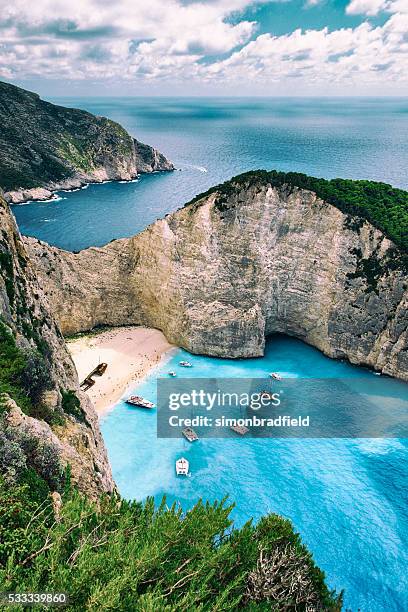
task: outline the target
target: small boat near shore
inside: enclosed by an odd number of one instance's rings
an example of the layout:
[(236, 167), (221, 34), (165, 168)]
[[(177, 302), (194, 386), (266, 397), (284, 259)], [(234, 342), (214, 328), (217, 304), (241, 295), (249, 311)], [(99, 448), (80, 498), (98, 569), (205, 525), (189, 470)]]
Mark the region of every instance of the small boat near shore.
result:
[(179, 364), (180, 366), (185, 367), (192, 367), (192, 364), (190, 362), (186, 361), (180, 361)]
[(177, 376), (176, 372), (173, 371), (169, 371), (168, 374), (170, 377), (175, 377)]
[(134, 395), (130, 397), (126, 400), (125, 400), (127, 404), (138, 407), (146, 409), (153, 409), (155, 406), (155, 404), (148, 400), (140, 396)]
[(181, 459), (176, 460), (175, 465), (176, 473), (177, 477), (179, 475), (184, 475), (188, 476), (189, 474), (189, 464), (188, 460), (183, 457), (179, 458)]
[(230, 429), (236, 433), (237, 433), (242, 436), (248, 433), (249, 431), (249, 429), (247, 427), (239, 425), (233, 425), (229, 427), (231, 428)]
[(276, 380), (282, 380), (282, 379), (281, 375), (276, 372), (273, 372), (269, 374), (270, 377)]
[(190, 427), (187, 427), (182, 430), (182, 434), (187, 440), (187, 441), (191, 443), (198, 440), (199, 439), (198, 436), (194, 430)]

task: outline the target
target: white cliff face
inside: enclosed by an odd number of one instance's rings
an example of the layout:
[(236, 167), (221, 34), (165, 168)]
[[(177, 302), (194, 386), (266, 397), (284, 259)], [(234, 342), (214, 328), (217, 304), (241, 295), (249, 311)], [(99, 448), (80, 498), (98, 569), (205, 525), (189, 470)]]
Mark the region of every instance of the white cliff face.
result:
[[(55, 426), (39, 418), (25, 415), (12, 399), (7, 396), (0, 397), (0, 402), (5, 411), (2, 424), (16, 436), (27, 436), (34, 442), (51, 444), (63, 466), (70, 465), (72, 481), (83, 492), (92, 498), (97, 498), (100, 493), (113, 491), (114, 485), (96, 414), (87, 396), (80, 391), (75, 367), (67, 350), (61, 333), (50, 311), (43, 287), (20, 236), (8, 206), (0, 194), (0, 317), (14, 335), (18, 346), (22, 349), (45, 350), (53, 388), (44, 394), (43, 401), (49, 414), (57, 413), (61, 418)], [(75, 392), (81, 403), (80, 409), (81, 419), (65, 413), (62, 398), (62, 390)]]
[(136, 237), (116, 241), (102, 248), (91, 248), (76, 254), (61, 251), (32, 239), (25, 239), (31, 258), (35, 262), (54, 314), (65, 335), (102, 325), (142, 324), (162, 329), (169, 341), (196, 353), (227, 357), (246, 357), (262, 355), (266, 336), (275, 332), (292, 335), (318, 348), (331, 357), (348, 359), (353, 363), (370, 366), (385, 373), (408, 380), (408, 300), (407, 279), (402, 267), (388, 265), (398, 254), (396, 247), (368, 222), (356, 222), (333, 206), (317, 198), (314, 193), (296, 188), (277, 188), (254, 182), (234, 189), (221, 204), (214, 193), (156, 222)]

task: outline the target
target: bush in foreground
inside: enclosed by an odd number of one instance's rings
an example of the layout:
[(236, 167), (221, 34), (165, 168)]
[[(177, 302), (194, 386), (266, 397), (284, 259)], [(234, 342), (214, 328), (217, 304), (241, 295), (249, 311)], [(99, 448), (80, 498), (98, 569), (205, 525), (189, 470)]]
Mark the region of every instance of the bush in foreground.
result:
[(33, 498), (27, 485), (8, 486), (0, 480), (0, 591), (67, 592), (70, 598), (69, 610), (152, 610), (259, 610), (294, 611), (341, 610), (341, 597), (329, 592), (324, 581), (324, 574), (318, 569), (289, 522), (276, 515), (265, 516), (255, 527), (250, 521), (240, 529), (233, 529), (229, 516), (232, 508), (224, 503), (198, 504), (185, 515), (178, 506), (167, 507), (164, 500), (158, 509), (150, 499), (145, 504), (121, 501), (117, 498), (104, 498), (99, 509), (72, 490), (65, 492), (60, 518), (56, 521), (49, 497)]

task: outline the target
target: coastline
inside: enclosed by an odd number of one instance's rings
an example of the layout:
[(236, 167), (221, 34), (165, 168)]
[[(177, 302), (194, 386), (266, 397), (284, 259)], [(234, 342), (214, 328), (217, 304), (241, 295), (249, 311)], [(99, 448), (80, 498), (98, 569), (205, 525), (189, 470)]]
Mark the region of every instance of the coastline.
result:
[(93, 403), (99, 418), (111, 409), (131, 387), (140, 381), (176, 347), (168, 342), (164, 335), (158, 330), (150, 328), (127, 326), (128, 327), (110, 328), (73, 338), (67, 340), (67, 346), (75, 364), (80, 382), (101, 362), (108, 363), (108, 368), (102, 377), (95, 376), (95, 385), (86, 392)]
[(126, 178), (86, 178), (83, 180), (79, 177), (74, 177), (61, 182), (53, 184), (49, 184), (45, 187), (38, 187), (27, 189), (23, 188), (9, 192), (4, 192), (4, 197), (10, 206), (15, 206), (22, 205), (33, 202), (46, 202), (57, 201), (60, 199), (57, 193), (68, 193), (86, 189), (91, 185), (98, 185), (115, 182), (118, 183), (131, 183), (138, 182), (143, 174), (151, 174), (161, 172), (168, 172), (168, 170), (155, 170), (151, 172), (137, 173), (134, 177)]

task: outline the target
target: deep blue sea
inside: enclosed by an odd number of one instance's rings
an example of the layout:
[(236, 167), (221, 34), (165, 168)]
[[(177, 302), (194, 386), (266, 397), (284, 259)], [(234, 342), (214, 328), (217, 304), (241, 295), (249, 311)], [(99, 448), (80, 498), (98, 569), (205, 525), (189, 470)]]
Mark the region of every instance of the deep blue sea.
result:
[[(186, 510), (199, 498), (218, 499), (227, 493), (237, 505), (232, 514), (237, 524), (271, 511), (290, 518), (326, 574), (330, 587), (345, 590), (345, 608), (367, 612), (405, 612), (408, 608), (408, 493), (407, 439), (336, 439), (304, 440), (276, 439), (202, 440), (191, 446), (180, 440), (157, 440), (155, 414), (133, 409), (121, 402), (103, 419), (102, 428), (116, 480), (124, 497), (142, 499), (151, 494), (158, 500), (166, 493), (169, 503), (178, 499)], [(58, 201), (20, 205), (13, 209), (22, 231), (62, 247), (74, 250), (107, 243), (114, 238), (132, 235), (208, 187), (246, 170), (259, 168), (302, 171), (316, 176), (375, 179), (407, 189), (408, 145), (408, 101), (400, 99), (251, 100), (211, 99), (76, 99), (52, 100), (65, 105), (77, 106), (121, 122), (134, 136), (162, 150), (181, 171), (144, 176), (136, 183), (93, 185), (75, 193), (61, 193)], [(200, 377), (262, 377), (266, 372), (278, 370), (290, 377), (364, 377), (369, 392), (374, 378), (381, 387), (377, 402), (396, 394), (407, 398), (407, 385), (325, 357), (316, 350), (290, 338), (276, 337), (269, 339), (265, 358), (233, 361), (187, 355), (183, 350), (173, 355), (169, 363), (161, 365), (138, 387), (138, 391), (155, 400), (157, 377), (176, 367), (183, 356), (194, 363), (193, 369), (182, 374)], [(174, 477), (174, 459), (182, 454), (190, 460), (192, 475), (188, 480)]]
[(99, 99), (68, 98), (51, 100), (63, 105), (79, 107), (99, 115), (107, 116), (123, 124), (135, 137), (158, 148), (170, 158), (181, 172), (143, 176), (138, 183), (93, 185), (83, 191), (61, 194), (61, 200), (48, 203), (37, 203), (16, 207), (14, 211), (23, 232), (67, 249), (76, 250), (92, 245), (101, 245), (115, 238), (130, 236), (165, 214), (176, 209), (200, 192), (241, 172), (259, 168), (297, 171), (324, 177), (364, 178), (382, 181), (404, 188), (408, 187), (408, 99), (215, 99), (115, 98)]

